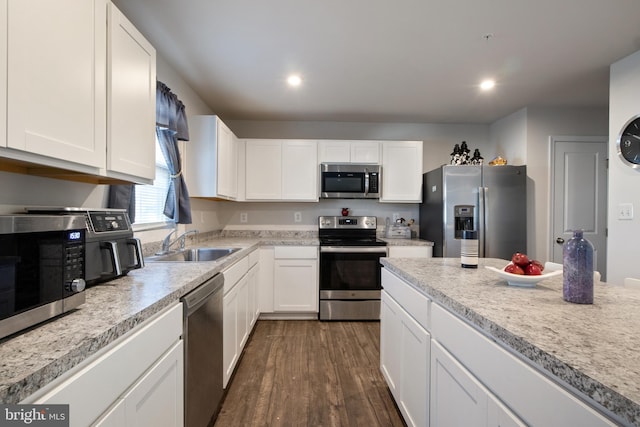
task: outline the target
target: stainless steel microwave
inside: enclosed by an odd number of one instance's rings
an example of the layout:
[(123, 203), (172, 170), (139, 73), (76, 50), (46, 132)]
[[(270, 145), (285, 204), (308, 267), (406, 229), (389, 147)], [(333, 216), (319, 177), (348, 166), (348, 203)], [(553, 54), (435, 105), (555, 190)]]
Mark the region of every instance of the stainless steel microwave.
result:
[(85, 302), (85, 265), (85, 238), (86, 226), (84, 216), (18, 215), (1, 215), (0, 220), (0, 339), (26, 328), (74, 309)]
[(367, 164), (347, 164), (321, 163), (320, 171), (321, 198), (366, 199), (376, 199), (380, 198), (381, 184), (381, 168), (379, 165)]

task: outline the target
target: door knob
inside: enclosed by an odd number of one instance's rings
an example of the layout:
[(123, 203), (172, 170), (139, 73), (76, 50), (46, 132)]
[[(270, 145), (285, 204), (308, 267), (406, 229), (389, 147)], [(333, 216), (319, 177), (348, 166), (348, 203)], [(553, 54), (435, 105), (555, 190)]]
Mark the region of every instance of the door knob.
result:
[(561, 244), (563, 244), (565, 242), (563, 238), (559, 237), (556, 239), (556, 243)]

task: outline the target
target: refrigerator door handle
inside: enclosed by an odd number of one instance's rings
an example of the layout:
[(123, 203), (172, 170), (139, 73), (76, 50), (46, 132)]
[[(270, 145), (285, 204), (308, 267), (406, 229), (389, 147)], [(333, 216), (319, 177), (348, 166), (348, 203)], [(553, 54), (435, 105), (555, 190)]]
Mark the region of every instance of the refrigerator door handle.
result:
[(478, 225), (479, 253), (479, 257), (484, 259), (485, 255), (485, 240), (486, 234), (489, 230), (486, 229), (487, 223), (485, 218), (486, 212), (487, 201), (488, 193), (488, 187), (479, 187), (478, 190), (479, 203), (478, 206)]

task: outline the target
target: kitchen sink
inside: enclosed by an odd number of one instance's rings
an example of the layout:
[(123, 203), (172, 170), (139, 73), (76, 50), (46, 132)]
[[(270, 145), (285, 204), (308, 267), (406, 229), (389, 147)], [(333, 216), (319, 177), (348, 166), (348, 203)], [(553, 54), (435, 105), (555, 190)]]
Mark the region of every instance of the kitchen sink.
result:
[(161, 255), (156, 255), (151, 257), (145, 258), (145, 261), (154, 262), (186, 262), (209, 261), (214, 261), (223, 258), (241, 249), (239, 248), (206, 248), (183, 249), (177, 252)]

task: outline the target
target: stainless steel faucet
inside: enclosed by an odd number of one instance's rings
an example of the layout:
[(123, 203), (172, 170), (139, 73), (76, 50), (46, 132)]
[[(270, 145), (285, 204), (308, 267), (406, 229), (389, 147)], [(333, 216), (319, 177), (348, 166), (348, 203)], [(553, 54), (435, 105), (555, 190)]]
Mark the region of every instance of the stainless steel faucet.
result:
[(185, 247), (186, 236), (190, 234), (197, 234), (199, 230), (191, 229), (193, 230), (188, 230), (183, 233), (177, 237), (172, 242), (171, 239), (172, 235), (177, 232), (177, 228), (173, 229), (164, 239), (163, 238), (161, 251), (156, 254), (159, 255), (164, 255), (168, 253), (170, 248), (177, 242), (180, 242), (180, 250), (184, 249)]

